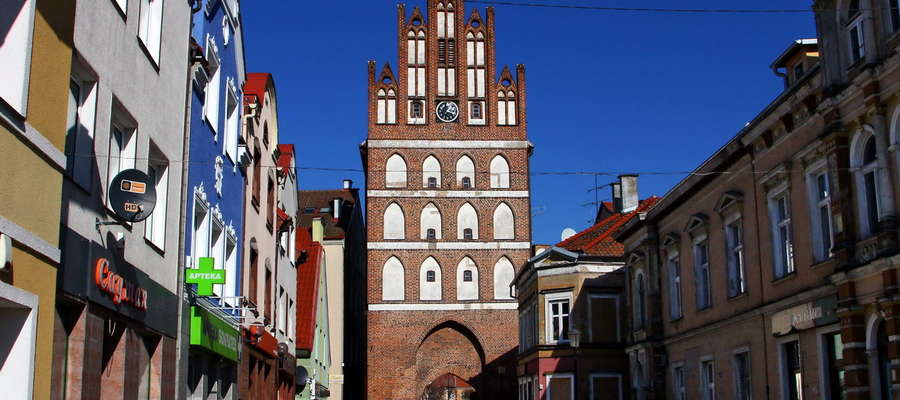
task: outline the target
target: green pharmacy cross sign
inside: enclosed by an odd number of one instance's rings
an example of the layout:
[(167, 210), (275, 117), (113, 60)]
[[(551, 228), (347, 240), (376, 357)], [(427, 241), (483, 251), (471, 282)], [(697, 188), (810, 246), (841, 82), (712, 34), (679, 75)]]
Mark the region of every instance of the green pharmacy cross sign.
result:
[(197, 284), (197, 294), (201, 296), (213, 296), (213, 284), (224, 284), (226, 280), (226, 271), (222, 269), (214, 269), (214, 258), (199, 258), (199, 268), (186, 270), (186, 274), (185, 283), (192, 284)]

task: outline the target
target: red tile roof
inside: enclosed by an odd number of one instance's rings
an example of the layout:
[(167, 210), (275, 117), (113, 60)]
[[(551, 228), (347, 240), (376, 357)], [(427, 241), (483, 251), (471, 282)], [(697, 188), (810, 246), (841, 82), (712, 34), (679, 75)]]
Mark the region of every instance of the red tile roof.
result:
[(294, 144), (279, 144), (277, 148), (278, 148), (279, 157), (276, 161), (276, 165), (280, 168), (288, 168), (292, 167), (291, 162), (294, 157)]
[(324, 256), (324, 251), (321, 245), (317, 242), (312, 241), (311, 234), (308, 229), (298, 229), (296, 238), (297, 248), (301, 255), (304, 250), (307, 255), (305, 262), (298, 264), (297, 279), (297, 334), (296, 349), (312, 351), (315, 335), (319, 284), (320, 263)]
[(269, 73), (247, 73), (247, 79), (244, 84), (243, 90), (245, 106), (250, 102), (248, 98), (252, 99), (255, 96), (257, 102), (264, 99), (266, 90), (270, 85), (274, 88), (274, 81), (272, 75)]
[(628, 213), (616, 213), (600, 221), (593, 226), (555, 245), (570, 251), (579, 252), (592, 256), (609, 257), (624, 257), (624, 246), (613, 238), (613, 234), (627, 222), (641, 213), (646, 212), (662, 198), (654, 196), (639, 202), (637, 209)]

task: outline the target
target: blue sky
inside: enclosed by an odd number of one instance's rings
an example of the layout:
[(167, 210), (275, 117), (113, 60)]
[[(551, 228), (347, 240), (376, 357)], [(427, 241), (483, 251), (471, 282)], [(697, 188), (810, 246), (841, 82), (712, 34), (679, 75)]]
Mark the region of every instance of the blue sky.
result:
[[(614, 172), (690, 171), (733, 136), (782, 90), (782, 82), (768, 67), (792, 40), (816, 36), (812, 13), (732, 15), (617, 12), (519, 7), (496, 5), (496, 32), (498, 73), (504, 65), (526, 64), (529, 137), (536, 147), (531, 166), (533, 172), (566, 171)], [(242, 6), (247, 72), (273, 72), (277, 88), (281, 142), (297, 144), (299, 167), (361, 168), (358, 146), (366, 137), (367, 60), (396, 65), (396, 1), (357, 0), (353, 1), (244, 1)], [(557, 243), (564, 227), (588, 228), (594, 213), (592, 192), (593, 176), (538, 176), (532, 177), (533, 237), (536, 243)], [(809, 9), (812, 1), (760, 2), (745, 0), (691, 0), (680, 2), (653, 0), (521, 0), (536, 3), (611, 7), (706, 8), (780, 8)], [(345, 177), (363, 185), (362, 172), (299, 171), (301, 189), (337, 188)], [(641, 175), (638, 186), (642, 197), (665, 194), (683, 175)], [(425, 0), (406, 2), (409, 12), (414, 5), (424, 8)], [(608, 187), (600, 190), (601, 201), (611, 197)], [(485, 4), (466, 4), (468, 12), (476, 6), (483, 14)], [(614, 176), (600, 176), (600, 185), (614, 181)]]

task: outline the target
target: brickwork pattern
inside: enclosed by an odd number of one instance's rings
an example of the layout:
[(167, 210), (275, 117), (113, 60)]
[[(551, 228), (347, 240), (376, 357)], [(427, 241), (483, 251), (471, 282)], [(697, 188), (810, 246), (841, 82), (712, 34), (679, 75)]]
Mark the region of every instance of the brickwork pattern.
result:
[[(383, 188), (387, 190), (480, 190), (517, 191), (529, 190), (528, 163), (529, 151), (526, 149), (407, 149), (372, 148), (368, 150), (368, 160), (369, 166), (367, 177), (369, 188)], [(385, 187), (385, 180), (386, 162), (393, 154), (400, 154), (404, 159), (407, 165), (407, 187)], [(490, 185), (490, 162), (498, 155), (503, 156), (508, 162), (510, 169), (510, 188), (492, 189)], [(439, 161), (441, 168), (440, 188), (435, 189), (427, 189), (422, 178), (422, 166), (425, 159), (430, 156), (434, 156)], [(471, 158), (475, 165), (475, 176), (473, 189), (465, 189), (456, 180), (456, 165), (458, 160), (464, 156)], [(458, 134), (444, 136), (443, 140), (459, 140)]]

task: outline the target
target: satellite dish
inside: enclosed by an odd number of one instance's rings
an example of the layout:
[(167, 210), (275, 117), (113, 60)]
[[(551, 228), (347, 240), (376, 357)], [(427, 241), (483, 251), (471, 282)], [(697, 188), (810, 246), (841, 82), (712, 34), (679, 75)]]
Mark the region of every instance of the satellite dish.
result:
[(564, 241), (575, 235), (577, 233), (574, 229), (570, 228), (565, 228), (562, 232), (561, 237), (561, 241)]
[(156, 199), (155, 183), (151, 177), (139, 170), (129, 169), (121, 172), (114, 177), (109, 188), (109, 199), (111, 208), (118, 217), (129, 222), (139, 222), (148, 218), (152, 213), (155, 207)]

